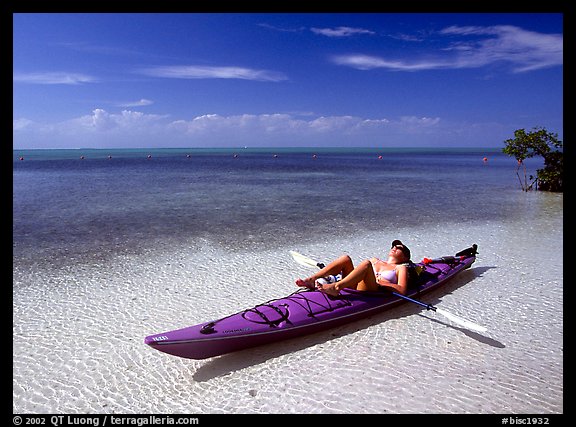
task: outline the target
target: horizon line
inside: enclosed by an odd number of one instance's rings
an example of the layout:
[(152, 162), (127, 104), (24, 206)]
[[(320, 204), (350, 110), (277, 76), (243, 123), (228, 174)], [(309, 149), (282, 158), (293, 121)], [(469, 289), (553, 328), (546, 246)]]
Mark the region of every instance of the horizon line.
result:
[(268, 150), (272, 151), (279, 150), (291, 150), (295, 149), (302, 150), (332, 150), (334, 149), (352, 151), (359, 150), (375, 150), (398, 149), (419, 149), (436, 150), (459, 149), (477, 149), (500, 150), (502, 147), (492, 146), (387, 146), (383, 147), (365, 146), (356, 147), (342, 146), (284, 146), (280, 147), (268, 146), (257, 147), (241, 146), (213, 147), (207, 145), (203, 147), (110, 147), (106, 148), (96, 147), (72, 147), (18, 148), (13, 148), (13, 152), (26, 150), (30, 151), (35, 150), (96, 150), (100, 151), (121, 150), (127, 151), (164, 150), (258, 150)]

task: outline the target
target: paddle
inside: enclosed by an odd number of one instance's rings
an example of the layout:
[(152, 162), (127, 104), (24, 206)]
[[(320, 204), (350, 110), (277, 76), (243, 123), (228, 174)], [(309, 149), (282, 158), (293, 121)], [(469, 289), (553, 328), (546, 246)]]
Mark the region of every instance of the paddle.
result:
[[(396, 296), (426, 308), (427, 310), (431, 310), (445, 317), (455, 323), (468, 329), (479, 332), (484, 332), (488, 329), (470, 321), (462, 318), (430, 304), (427, 304), (395, 292), (391, 293)], [(324, 264), (315, 261), (295, 251), (290, 251), (291, 255), (296, 262), (307, 267), (314, 267), (323, 268)]]

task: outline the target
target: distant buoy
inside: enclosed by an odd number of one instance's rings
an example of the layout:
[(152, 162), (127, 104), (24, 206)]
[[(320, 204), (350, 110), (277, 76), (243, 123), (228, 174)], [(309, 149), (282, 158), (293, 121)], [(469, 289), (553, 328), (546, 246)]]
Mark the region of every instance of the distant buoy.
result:
[(238, 158), (238, 154), (234, 154), (233, 157), (234, 158)]
[(383, 158), (382, 154), (381, 156), (380, 154), (378, 157), (379, 160), (382, 160)]
[(108, 159), (112, 159), (112, 156), (110, 155), (108, 155)]
[(85, 159), (85, 156), (81, 155), (83, 156), (80, 156), (80, 159), (83, 160)]
[(24, 159), (23, 155), (22, 157), (21, 155), (19, 158), (20, 161), (23, 161)]
[(483, 159), (484, 162), (487, 162), (488, 160), (487, 156), (486, 158), (485, 156)]
[(312, 158), (315, 159), (317, 159), (317, 155), (315, 154), (313, 154)]
[(278, 156), (279, 155), (275, 154), (274, 153), (273, 158), (278, 158)]
[(187, 154), (186, 157), (189, 158), (192, 156), (189, 154)]
[(147, 159), (151, 159), (152, 157), (149, 153), (147, 156)]

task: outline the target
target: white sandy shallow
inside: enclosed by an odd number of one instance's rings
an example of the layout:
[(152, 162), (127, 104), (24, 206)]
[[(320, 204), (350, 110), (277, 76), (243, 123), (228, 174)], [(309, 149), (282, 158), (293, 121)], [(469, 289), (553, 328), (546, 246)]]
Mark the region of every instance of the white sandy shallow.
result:
[[(59, 266), (50, 271), (14, 271), (13, 320), (13, 411), (17, 413), (526, 413), (563, 413), (563, 231), (562, 198), (554, 197), (541, 209), (516, 221), (431, 227), (383, 232), (340, 241), (320, 241), (315, 244), (249, 253), (228, 253), (207, 244), (203, 251), (193, 253), (186, 246), (134, 256), (122, 256), (104, 265)], [(412, 248), (413, 259), (450, 254), (477, 242), (480, 254), (475, 264), (444, 288), (422, 299), (487, 327), (489, 332), (479, 334), (462, 329), (436, 314), (409, 303), (374, 316), (324, 332), (201, 361), (183, 359), (163, 354), (143, 344), (144, 336), (214, 319), (294, 291), (294, 280), (311, 272), (293, 263), (287, 251), (293, 249), (323, 261), (347, 251), (356, 262), (387, 250), (390, 241), (398, 236)]]

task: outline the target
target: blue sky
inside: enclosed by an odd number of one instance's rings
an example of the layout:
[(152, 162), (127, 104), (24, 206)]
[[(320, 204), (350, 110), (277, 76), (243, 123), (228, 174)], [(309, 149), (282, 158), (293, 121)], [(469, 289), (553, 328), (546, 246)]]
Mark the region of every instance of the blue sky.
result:
[(461, 147), (499, 147), (516, 129), (543, 126), (562, 137), (563, 115), (563, 14), (412, 13), (296, 14), (291, 13), (71, 14), (22, 14), (13, 14), (13, 148), (210, 147), (338, 146), (379, 147), (430, 146)]

